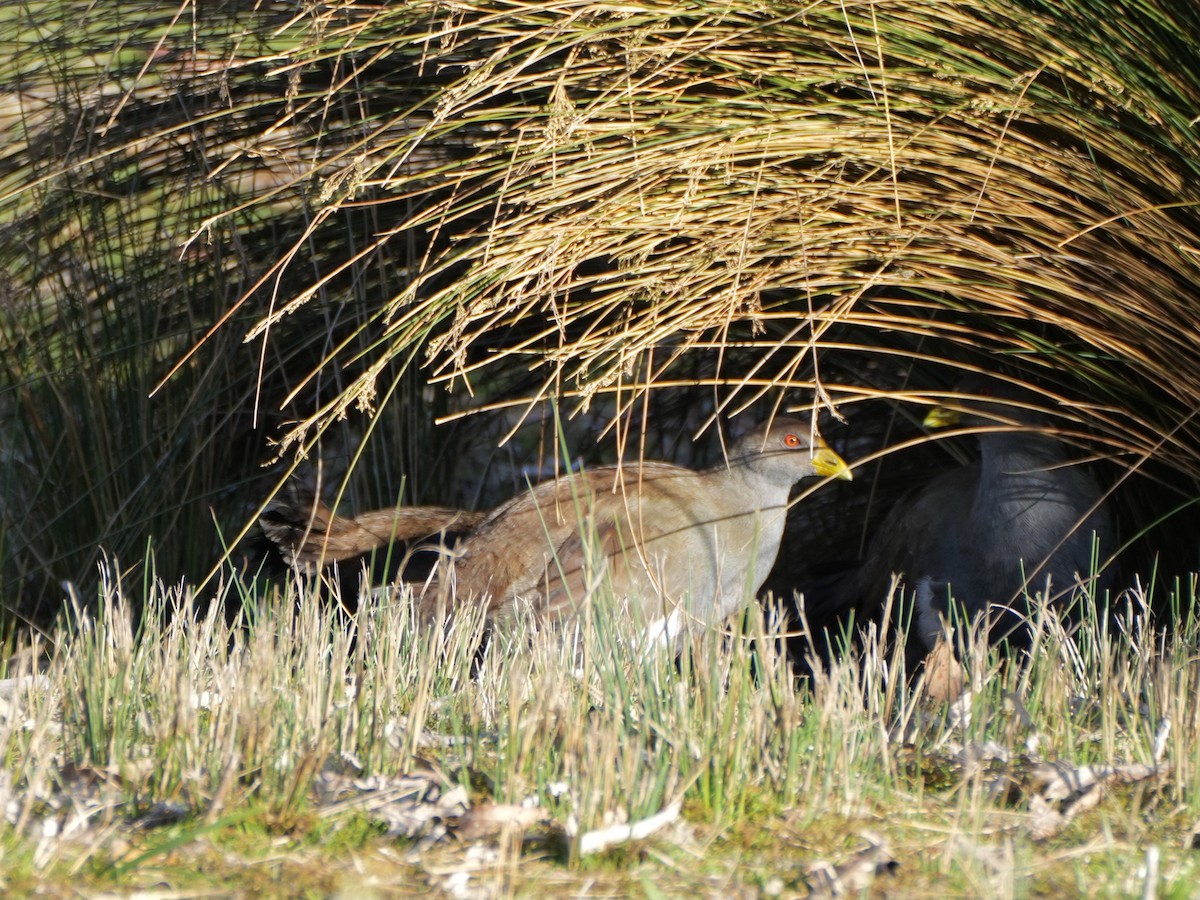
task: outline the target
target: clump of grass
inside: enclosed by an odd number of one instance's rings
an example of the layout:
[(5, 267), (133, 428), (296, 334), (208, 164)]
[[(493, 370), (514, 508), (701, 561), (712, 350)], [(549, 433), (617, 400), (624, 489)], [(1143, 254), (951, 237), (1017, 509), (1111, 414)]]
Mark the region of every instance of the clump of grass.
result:
[[(364, 140), (361, 183), (429, 202), (397, 216), (394, 239), (432, 233), (427, 255), (380, 312), (384, 336), (358, 380), (303, 427), (370, 397), (382, 361), (423, 353), (441, 380), (486, 386), (482, 374), (516, 363), (540, 376), (531, 398), (572, 393), (584, 403), (607, 392), (624, 414), (644, 391), (672, 386), (672, 364), (689, 355), (717, 354), (720, 363), (702, 379), (732, 409), (775, 388), (820, 384), (819, 355), (851, 354), (836, 387), (866, 397), (885, 387), (851, 375), (882, 355), (937, 362), (980, 347), (1010, 357), (1026, 374), (1065, 378), (1082, 417), (1113, 454), (1152, 452), (1194, 475), (1189, 394), (1200, 381), (1176, 372), (1180, 316), (1189, 317), (1195, 232), (1195, 134), (1189, 122), (1200, 86), (1177, 62), (1200, 54), (1198, 22), (1169, 2), (1152, 2), (1119, 34), (1092, 5), (993, 0), (938, 5), (907, 3), (891, 8), (642, 7), (618, 12), (584, 3), (551, 9), (477, 3), (403, 26), (449, 81), (428, 97), (411, 132)], [(464, 156), (437, 169), (401, 164), (453, 141)], [(355, 22), (347, 33), (362, 41), (395, 23), (393, 10)], [(261, 320), (257, 334), (282, 321), (282, 308)]]
[[(1063, 876), (1067, 851), (1104, 832), (1116, 838), (1100, 853), (1111, 867), (1124, 865), (1148, 842), (1158, 847), (1179, 878), (1192, 869), (1176, 848), (1200, 807), (1191, 787), (1200, 768), (1200, 723), (1191, 700), (1200, 685), (1193, 630), (1170, 635), (1152, 632), (1134, 601), (1112, 631), (1094, 616), (1072, 635), (1051, 619), (1039, 625), (1030, 664), (1006, 663), (981, 646), (968, 660), (968, 693), (950, 708), (908, 690), (898, 663), (877, 640), (799, 680), (779, 649), (780, 638), (757, 614), (695, 637), (679, 658), (638, 648), (628, 620), (597, 600), (575, 630), (547, 630), (521, 619), (497, 631), (480, 657), (481, 622), (465, 614), (450, 628), (421, 629), (412, 621), (406, 587), (363, 597), (353, 621), (301, 584), (257, 598), (257, 611), (228, 623), (215, 606), (202, 612), (190, 589), (150, 584), (140, 626), (110, 574), (91, 613), (79, 604), (40, 673), (10, 669), (0, 705), (0, 755), (6, 814), (2, 846), (34, 881), (51, 884), (86, 865), (97, 884), (136, 884), (163, 876), (158, 864), (214, 838), (225, 842), (248, 824), (300, 840), (291, 853), (311, 853), (343, 819), (357, 829), (378, 807), (353, 802), (326, 809), (315, 784), (329, 778), (370, 780), (433, 771), (446, 789), (463, 789), (470, 809), (538, 808), (537, 823), (522, 826), (563, 849), (538, 878), (594, 878), (597, 868), (577, 855), (583, 834), (622, 821), (641, 821), (679, 803), (686, 823), (648, 839), (655, 850), (640, 863), (616, 850), (600, 877), (623, 878), (629, 865), (679, 886), (698, 876), (668, 861), (707, 846), (708, 872), (734, 871), (749, 852), (780, 879), (804, 882), (794, 854), (764, 850), (765, 835), (798, 848), (804, 865), (851, 852), (864, 833), (884, 841), (913, 883), (980, 880), (1019, 891)], [(1054, 838), (1037, 838), (1031, 825), (1037, 775), (1051, 763), (1068, 768), (1137, 763), (1157, 767), (1148, 787), (1109, 790), (1094, 810), (1069, 817)], [(405, 850), (424, 877), (461, 853), (430, 835)], [(448, 822), (485, 846), (502, 837), (470, 824), (470, 815)], [(980, 863), (978, 847), (1009, 847), (1004, 866)], [(371, 853), (397, 839), (377, 834), (354, 839)], [(520, 841), (504, 851), (520, 860)], [(505, 868), (504, 884), (523, 877)]]
[[(199, 7), (124, 0), (117, 9), (48, 3), (18, 4), (0, 13), (10, 51), (0, 63), (0, 123), (7, 140), (0, 157), (0, 387), (0, 423), (6, 437), (0, 468), (0, 633), (50, 622), (63, 606), (62, 581), (91, 585), (102, 550), (123, 559), (138, 559), (153, 538), (160, 566), (172, 576), (203, 577), (223, 549), (213, 522), (235, 535), (274, 481), (258, 470), (279, 417), (302, 417), (326, 392), (338, 390), (341, 376), (317, 375), (314, 390), (285, 412), (287, 395), (325, 354), (368, 315), (371, 278), (404, 271), (412, 248), (386, 264), (381, 258), (316, 293), (344, 304), (338, 312), (311, 307), (274, 332), (284, 343), (268, 348), (243, 343), (244, 332), (275, 302), (294, 293), (287, 279), (259, 278), (313, 223), (312, 169), (360, 138), (366, 118), (385, 119), (389, 113), (349, 113), (335, 96), (340, 39), (319, 37), (326, 25), (280, 6)], [(379, 429), (424, 429), (431, 398), (419, 398), (420, 382), (400, 379)], [(369, 213), (340, 217), (315, 245), (368, 242), (381, 224)], [(393, 499), (401, 477), (382, 457), (373, 464), (379, 503)], [(415, 445), (405, 456), (411, 484), (423, 485), (411, 463), (426, 458)], [(362, 428), (344, 427), (339, 438), (345, 447), (358, 444)], [(286, 337), (293, 327), (316, 346)], [(179, 364), (198, 341), (202, 352)], [(356, 19), (349, 8), (333, 18)]]

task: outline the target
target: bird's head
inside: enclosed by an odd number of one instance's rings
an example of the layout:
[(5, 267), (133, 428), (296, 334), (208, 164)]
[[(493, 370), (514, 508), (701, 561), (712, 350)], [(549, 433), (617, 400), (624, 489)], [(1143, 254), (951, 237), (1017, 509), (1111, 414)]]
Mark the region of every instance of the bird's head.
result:
[(731, 455), (731, 462), (749, 465), (774, 481), (793, 483), (804, 477), (820, 477), (853, 480), (850, 467), (816, 432), (809, 420), (790, 416), (778, 416), (750, 430), (736, 442)]
[(1044, 409), (1047, 400), (1028, 389), (1010, 382), (976, 373), (964, 377), (955, 388), (955, 395), (929, 410), (923, 421), (925, 427), (932, 430), (953, 427), (967, 428), (1008, 425), (1025, 426), (1045, 425), (1047, 419)]

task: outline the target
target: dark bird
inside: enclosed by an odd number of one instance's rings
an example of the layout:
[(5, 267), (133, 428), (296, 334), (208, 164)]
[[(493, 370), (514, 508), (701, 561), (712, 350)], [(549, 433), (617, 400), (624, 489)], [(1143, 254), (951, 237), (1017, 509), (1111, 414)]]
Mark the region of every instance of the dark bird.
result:
[(961, 411), (938, 406), (925, 418), (925, 427), (940, 428), (957, 424), (978, 429), (979, 461), (941, 475), (897, 503), (880, 527), (858, 571), (848, 578), (843, 603), (854, 604), (866, 616), (883, 608), (894, 579), (899, 578), (906, 600), (897, 606), (899, 621), (908, 621), (908, 658), (913, 666), (935, 645), (947, 621), (962, 623), (987, 615), (991, 642), (1027, 642), (1030, 617), (1042, 601), (1064, 610), (1078, 587), (1085, 584), (1100, 597), (1111, 582), (1111, 570), (1101, 571), (1094, 582), (1089, 580), (1104, 556), (1115, 549), (1114, 528), (1098, 486), (1080, 466), (1072, 465), (1065, 445), (1048, 432), (1045, 416), (1027, 407), (1033, 395), (1005, 382), (972, 378), (959, 387)]
[(262, 522), (265, 533), (296, 563), (332, 562), (396, 539), (412, 540), (414, 523), (426, 532), (469, 520), (473, 526), (444, 564), (436, 586), (425, 590), (420, 602), (424, 615), (474, 602), (485, 603), (489, 621), (510, 614), (519, 604), (547, 617), (573, 614), (593, 594), (603, 577), (655, 638), (669, 643), (691, 626), (716, 622), (741, 607), (765, 581), (780, 546), (792, 486), (804, 477), (851, 478), (849, 467), (801, 418), (781, 417), (750, 431), (734, 444), (726, 462), (701, 472), (651, 460), (592, 469), (544, 481), (477, 520), (462, 511), (415, 507), (371, 513), (353, 520), (330, 515), (327, 510), (278, 512)]

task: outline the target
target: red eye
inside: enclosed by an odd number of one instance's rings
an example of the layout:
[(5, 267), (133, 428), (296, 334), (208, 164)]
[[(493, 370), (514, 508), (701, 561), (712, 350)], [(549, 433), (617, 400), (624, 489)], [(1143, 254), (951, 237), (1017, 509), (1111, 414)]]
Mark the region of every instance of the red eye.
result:
[(801, 438), (794, 433), (787, 433), (784, 439), (785, 445), (790, 448), (794, 448), (801, 445)]

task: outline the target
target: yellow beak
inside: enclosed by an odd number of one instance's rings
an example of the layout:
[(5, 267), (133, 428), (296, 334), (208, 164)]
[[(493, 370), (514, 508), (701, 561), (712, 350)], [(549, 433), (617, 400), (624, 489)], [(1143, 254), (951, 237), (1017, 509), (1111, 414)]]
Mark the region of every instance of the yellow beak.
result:
[(935, 406), (928, 412), (923, 421), (923, 427), (930, 429), (939, 429), (958, 425), (962, 415), (960, 411), (942, 406)]
[(831, 477), (849, 481), (853, 480), (853, 476), (849, 466), (837, 453), (827, 446), (821, 445), (814, 453), (811, 460), (812, 467), (817, 474), (823, 477)]

